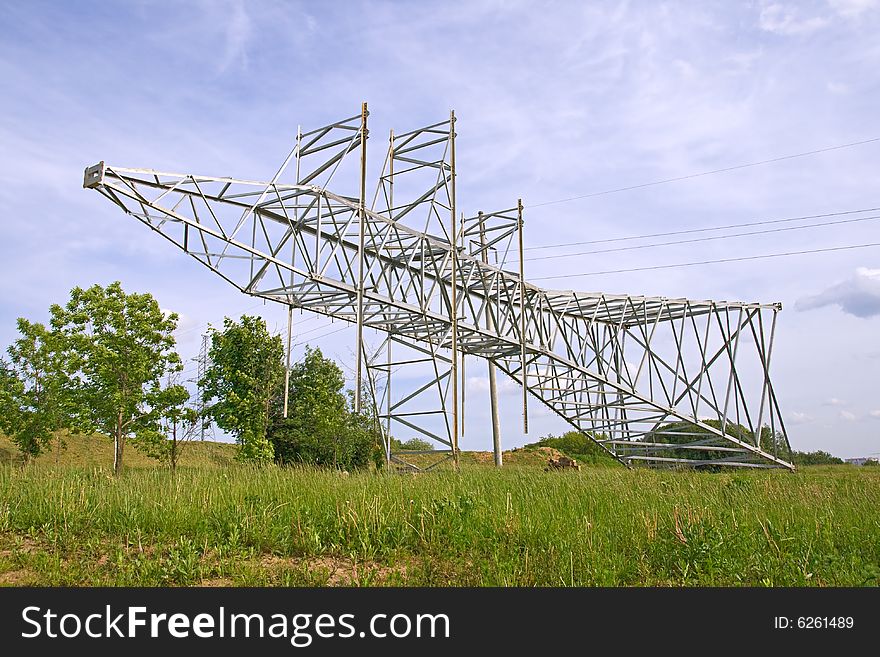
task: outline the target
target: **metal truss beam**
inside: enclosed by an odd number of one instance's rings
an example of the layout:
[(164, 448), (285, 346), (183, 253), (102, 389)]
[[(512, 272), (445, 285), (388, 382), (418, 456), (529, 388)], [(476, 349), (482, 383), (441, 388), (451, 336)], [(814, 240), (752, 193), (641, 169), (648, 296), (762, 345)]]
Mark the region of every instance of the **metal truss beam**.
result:
[[(455, 190), (455, 118), (391, 137), (383, 170), (370, 208), (365, 196), (367, 105), (359, 115), (298, 136), (296, 146), (272, 180), (265, 182), (115, 167), (100, 163), (85, 170), (84, 186), (98, 192), (245, 293), (354, 323), (358, 329), (358, 405), (362, 386), (370, 390), (373, 411), (384, 434), (387, 460), (410, 466), (405, 455), (395, 455), (390, 444), (395, 425), (433, 439), (449, 451), (437, 452), (438, 459), (457, 458), (459, 436), (464, 429), (459, 405), (464, 356), (482, 357), (522, 385), (524, 430), (528, 421), (527, 397), (534, 397), (625, 465), (681, 466), (792, 467), (788, 439), (769, 374), (778, 305), (550, 290), (527, 283), (522, 268), (523, 204), (506, 211), (457, 217)], [(391, 385), (391, 373), (406, 366), (419, 369), (426, 380), (409, 388)], [(362, 334), (366, 328), (384, 335), (380, 348), (370, 354)], [(356, 195), (342, 195), (329, 190), (335, 176), (341, 186), (358, 187)], [(345, 168), (353, 151), (362, 155), (346, 182)], [(297, 163), (294, 182), (281, 182), (290, 161)], [(410, 407), (430, 391), (436, 402)], [(515, 265), (507, 259), (513, 247), (520, 253)], [(441, 419), (428, 429), (424, 418)]]

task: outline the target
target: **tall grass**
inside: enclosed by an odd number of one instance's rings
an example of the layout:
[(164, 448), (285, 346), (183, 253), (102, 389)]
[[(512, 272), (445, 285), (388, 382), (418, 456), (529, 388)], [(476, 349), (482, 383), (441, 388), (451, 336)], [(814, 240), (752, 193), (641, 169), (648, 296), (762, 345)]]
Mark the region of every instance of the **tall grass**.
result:
[(440, 472), (414, 476), (334, 473), (300, 469), (230, 467), (222, 469), (181, 469), (176, 476), (164, 469), (133, 471), (116, 480), (104, 469), (1, 468), (0, 473), (0, 574), (0, 582), (37, 584), (184, 585), (213, 581), (228, 584), (353, 584), (565, 586), (694, 585), (839, 586), (880, 584), (880, 471), (845, 467), (808, 469), (794, 474), (782, 472), (694, 473), (595, 467), (578, 472), (547, 472), (524, 468), (496, 471), (475, 466), (458, 473)]

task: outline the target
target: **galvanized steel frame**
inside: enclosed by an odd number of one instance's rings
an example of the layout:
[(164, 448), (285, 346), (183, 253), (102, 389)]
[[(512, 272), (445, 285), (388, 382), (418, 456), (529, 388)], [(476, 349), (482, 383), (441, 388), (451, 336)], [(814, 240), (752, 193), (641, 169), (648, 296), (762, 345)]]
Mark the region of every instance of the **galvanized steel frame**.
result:
[[(415, 429), (446, 448), (429, 467), (458, 456), (464, 355), (483, 357), (523, 386), (523, 420), (527, 427), (527, 396), (533, 396), (625, 465), (772, 467), (793, 468), (787, 434), (769, 372), (779, 304), (726, 302), (549, 290), (527, 283), (522, 272), (522, 203), (509, 210), (464, 218), (456, 213), (455, 118), (391, 137), (376, 193), (369, 208), (366, 197), (366, 149), (368, 112), (364, 104), (361, 114), (297, 136), (298, 142), (272, 180), (266, 182), (121, 168), (100, 163), (85, 170), (84, 186), (97, 191), (245, 293), (354, 323), (358, 330), (356, 374), (359, 406), (361, 389), (369, 389), (373, 413), (382, 429), (388, 462), (416, 467), (390, 448), (395, 425)], [(391, 371), (421, 361), (432, 367), (426, 383), (391, 399)], [(344, 196), (328, 188), (350, 153), (360, 153), (358, 195)], [(436, 404), (413, 412), (404, 405), (427, 391), (436, 392)], [(400, 182), (419, 175), (431, 175), (431, 182), (413, 193), (411, 184), (403, 202)], [(431, 414), (443, 417), (443, 431), (428, 430), (417, 418)], [(366, 328), (385, 336), (377, 350), (368, 350), (363, 335)], [(296, 183), (280, 182), (290, 161), (296, 161)], [(514, 268), (505, 259), (514, 239), (520, 257)], [(501, 261), (491, 263), (486, 250), (503, 246)], [(395, 358), (392, 343), (415, 355)]]

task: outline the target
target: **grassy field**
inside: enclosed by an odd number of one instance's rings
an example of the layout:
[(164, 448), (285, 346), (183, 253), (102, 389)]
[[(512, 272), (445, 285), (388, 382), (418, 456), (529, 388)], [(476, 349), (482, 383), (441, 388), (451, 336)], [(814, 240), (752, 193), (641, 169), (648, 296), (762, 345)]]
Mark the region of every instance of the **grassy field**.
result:
[[(111, 467), (113, 463), (113, 443), (108, 437), (78, 434), (70, 435), (62, 433), (63, 446), (59, 449), (55, 448), (41, 455), (34, 463), (40, 467), (49, 466), (82, 468)], [(234, 462), (235, 452), (235, 444), (206, 441), (195, 441), (182, 444), (180, 465), (192, 467), (224, 467)], [(138, 469), (160, 467), (160, 463), (138, 451), (133, 445), (126, 445), (124, 460), (126, 466)], [(0, 434), (0, 465), (21, 465), (21, 453), (7, 436)]]
[(0, 585), (440, 585), (591, 586), (692, 585), (827, 586), (880, 585), (880, 469), (842, 466), (804, 469), (794, 474), (780, 472), (693, 473), (595, 467), (576, 472), (542, 472), (540, 455), (512, 454), (513, 466), (496, 473), (479, 455), (467, 459), (460, 475), (447, 471), (417, 475), (343, 474), (302, 469), (250, 468), (232, 463), (227, 446), (198, 445), (188, 458), (200, 464), (183, 467), (175, 475), (163, 467), (133, 467), (116, 480), (106, 466), (54, 465), (51, 456), (35, 466), (0, 465)]

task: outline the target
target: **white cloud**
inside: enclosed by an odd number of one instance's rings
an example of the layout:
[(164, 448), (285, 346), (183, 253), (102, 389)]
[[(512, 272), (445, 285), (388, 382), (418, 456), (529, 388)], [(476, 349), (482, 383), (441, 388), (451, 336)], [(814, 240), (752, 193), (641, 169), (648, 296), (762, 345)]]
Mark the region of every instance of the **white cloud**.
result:
[(839, 412), (840, 419), (848, 422), (852, 422), (856, 420), (857, 416), (851, 412), (843, 410)]
[(846, 313), (862, 318), (868, 318), (880, 314), (880, 269), (871, 269), (864, 267), (859, 267), (851, 278), (836, 284), (815, 295), (799, 298), (794, 305), (799, 310), (809, 310), (830, 305), (837, 305)]
[[(521, 389), (519, 385), (505, 374), (496, 370), (496, 378), (498, 391), (499, 395), (508, 395), (518, 393)], [(489, 387), (488, 375), (480, 377), (476, 376), (467, 376), (466, 389), (469, 393), (488, 393)], [(484, 364), (480, 363), (481, 369), (485, 368)]]
[(864, 12), (878, 8), (878, 0), (827, 0), (830, 7), (843, 17), (850, 19), (860, 17)]
[[(5, 8), (17, 30), (0, 40), (0, 67), (6, 90), (0, 112), (0, 169), (6, 182), (0, 196), (8, 221), (0, 295), (0, 336), (11, 336), (17, 315), (37, 316), (74, 286), (121, 279), (127, 289), (149, 290), (166, 306), (216, 325), (230, 309), (251, 305), (237, 291), (95, 194), (81, 189), (82, 167), (102, 159), (115, 164), (268, 180), (285, 154), (297, 123), (308, 129), (356, 112), (362, 99), (371, 102), (370, 186), (380, 169), (386, 130), (433, 123), (455, 107), (459, 121), (459, 203), (464, 210), (509, 208), (520, 194), (527, 205), (861, 140), (879, 101), (880, 16), (856, 3), (736, 3), (558, 3), (539, 12), (524, 3), (468, 2), (468, 11), (438, 11), (439, 3), (312, 3), (305, 10), (293, 3), (204, 0), (175, 4), (159, 14), (138, 2), (87, 18), (61, 4), (51, 27), (34, 3), (14, 3)], [(876, 144), (785, 162), (526, 211), (526, 246), (607, 238), (732, 223), (870, 206), (876, 183)], [(844, 423), (837, 411), (875, 408), (876, 321), (842, 322), (838, 312), (782, 312), (779, 322), (772, 377), (787, 417), (792, 409), (813, 409), (791, 415), (803, 448), (827, 448), (828, 436), (841, 435), (835, 447), (855, 455), (878, 423)], [(558, 281), (561, 286), (600, 291), (754, 301), (785, 301), (822, 290), (853, 272), (852, 253)], [(693, 261), (692, 247), (530, 263), (527, 277)], [(704, 242), (698, 259), (816, 247), (832, 235), (805, 231), (788, 235), (784, 249), (765, 241)], [(819, 376), (850, 383), (834, 389), (849, 405), (816, 409), (808, 404)], [(532, 403), (533, 432), (555, 431), (561, 421), (542, 405)], [(200, 331), (180, 320), (181, 356), (198, 352)], [(332, 346), (351, 365), (351, 333), (340, 333), (321, 339)], [(485, 404), (485, 365), (467, 369), (479, 379), (468, 413)], [(864, 225), (834, 228), (840, 244), (864, 241)], [(516, 409), (520, 389), (499, 372), (499, 386)], [(261, 310), (284, 325), (285, 311), (270, 304)], [(644, 365), (641, 380), (645, 384), (652, 367)], [(309, 341), (334, 327), (305, 335)], [(847, 88), (846, 104), (835, 93)]]
[(789, 422), (793, 425), (799, 425), (808, 424), (813, 422), (813, 417), (805, 413), (794, 411), (788, 414), (788, 418)]
[(804, 17), (800, 15), (800, 9), (796, 6), (785, 5), (781, 3), (775, 3), (764, 6), (760, 14), (759, 25), (762, 30), (785, 36), (800, 35), (806, 35), (824, 27), (829, 22), (825, 18), (816, 16), (810, 17)]
[(227, 69), (236, 62), (240, 62), (243, 66), (247, 64), (247, 50), (252, 32), (252, 25), (243, 2), (239, 0), (233, 4), (228, 21), (224, 26), (225, 46), (224, 56), (219, 67), (221, 72)]
[(186, 313), (165, 308), (162, 308), (161, 311), (166, 317), (172, 313), (176, 313), (178, 317), (177, 324), (175, 331), (175, 336), (178, 336), (190, 333), (202, 325), (192, 316)]
[(872, 410), (867, 414), (872, 418), (876, 419), (880, 419), (880, 409), (876, 410)]
[(832, 397), (824, 401), (822, 405), (831, 406), (843, 406), (847, 404), (847, 402), (837, 398)]

